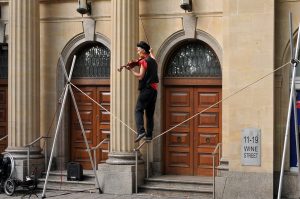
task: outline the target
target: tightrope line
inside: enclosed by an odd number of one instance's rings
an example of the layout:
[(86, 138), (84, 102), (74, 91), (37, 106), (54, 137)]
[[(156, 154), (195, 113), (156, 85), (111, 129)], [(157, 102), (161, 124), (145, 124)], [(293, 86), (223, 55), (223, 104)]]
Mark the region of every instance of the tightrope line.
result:
[[(151, 142), (156, 139), (176, 128), (181, 125), (190, 120), (201, 114), (211, 108), (227, 100), (237, 94), (243, 91), (253, 85), (257, 83), (267, 77), (291, 63), (292, 62), (288, 62), (286, 63), (272, 71), (264, 75), (253, 82), (245, 86), (238, 90), (231, 93), (231, 94), (206, 108), (203, 110), (197, 113), (178, 124), (167, 130), (154, 137), (151, 141)], [(136, 134), (138, 134), (136, 131), (120, 119), (118, 118), (108, 110), (99, 103), (85, 93), (71, 82), (70, 81), (70, 85), (71, 85), (80, 92), (95, 103), (104, 110), (111, 115), (112, 115), (113, 118), (117, 120), (129, 129)], [(141, 145), (140, 145), (135, 149), (133, 150), (137, 150), (141, 148), (146, 142), (147, 141), (143, 141)]]
[[(169, 129), (154, 137), (151, 141), (151, 142), (156, 139), (167, 133), (181, 125), (186, 122), (192, 119), (206, 111), (216, 105), (220, 104), (220, 103), (225, 101), (235, 95), (239, 93), (253, 85), (272, 74), (279, 70), (283, 68), (287, 65), (291, 63), (292, 62), (288, 62), (283, 65), (277, 68), (271, 72), (264, 75), (253, 82), (245, 86), (238, 90), (231, 93), (231, 94), (208, 107), (203, 110), (200, 112), (199, 112), (187, 119)], [(141, 145), (140, 145), (134, 150), (137, 150), (141, 148), (146, 142), (150, 142), (148, 141), (143, 141)]]

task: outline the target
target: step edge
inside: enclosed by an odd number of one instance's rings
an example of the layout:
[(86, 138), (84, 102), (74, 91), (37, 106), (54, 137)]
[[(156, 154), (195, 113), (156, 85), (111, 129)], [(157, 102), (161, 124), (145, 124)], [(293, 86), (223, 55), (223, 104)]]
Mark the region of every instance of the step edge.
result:
[(179, 189), (181, 190), (174, 188), (168, 188), (162, 187), (152, 186), (140, 185), (139, 188), (142, 189), (147, 189), (158, 190), (171, 191), (186, 192), (190, 192), (205, 193), (211, 193), (214, 191), (211, 189), (207, 189), (203, 188), (198, 190), (192, 189)]
[[(57, 176), (67, 176), (67, 173), (66, 172), (62, 173), (58, 172), (52, 172), (54, 171), (51, 172), (50, 170), (49, 175), (52, 176), (50, 175)], [(83, 173), (83, 176), (91, 177), (95, 177), (94, 174), (91, 174)], [(47, 172), (43, 172), (40, 174), (45, 175), (47, 174)]]
[[(57, 186), (50, 186), (46, 188), (48, 189), (46, 190), (57, 190), (64, 191), (79, 192), (87, 192), (93, 190), (95, 190), (96, 193), (98, 190), (97, 188), (81, 189), (75, 189), (65, 188)], [(37, 189), (43, 189), (43, 187), (39, 187), (38, 185)]]
[(168, 179), (152, 178), (145, 178), (145, 181), (152, 182), (167, 182), (165, 183), (170, 182), (178, 183), (187, 184), (202, 184), (200, 185), (204, 184), (211, 185), (209, 184), (213, 185), (213, 181), (212, 180), (210, 181), (211, 180), (199, 181), (190, 181), (192, 180), (187, 181), (183, 181)]
[[(89, 181), (90, 182), (84, 181), (62, 181), (58, 180), (48, 179), (48, 182), (59, 183), (75, 184), (90, 185), (95, 185), (95, 182)], [(41, 183), (44, 183), (45, 181), (44, 177), (43, 179), (39, 179), (37, 180)]]

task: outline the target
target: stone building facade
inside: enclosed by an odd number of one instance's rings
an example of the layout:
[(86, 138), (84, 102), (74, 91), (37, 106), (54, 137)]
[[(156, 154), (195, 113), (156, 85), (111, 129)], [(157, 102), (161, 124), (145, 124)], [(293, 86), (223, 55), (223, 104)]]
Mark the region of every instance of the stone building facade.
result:
[[(149, 151), (152, 175), (162, 175), (166, 174), (199, 176), (212, 174), (212, 153), (218, 143), (222, 144), (222, 157), (216, 161), (224, 169), (218, 178), (217, 188), (220, 198), (237, 198), (241, 195), (245, 198), (272, 198), (277, 191), (277, 184), (282, 152), (290, 82), (290, 67), (288, 66), (240, 91), (248, 85), (290, 61), (288, 18), (289, 10), (293, 13), (293, 34), (295, 43), (298, 29), (300, 1), (282, 0), (192, 0), (192, 12), (187, 12), (180, 8), (180, 0), (91, 0), (91, 15), (82, 15), (77, 12), (78, 4), (77, 0), (0, 0), (1, 11), (0, 27), (5, 36), (1, 41), (0, 68), (1, 113), (0, 136), (8, 135), (7, 143), (2, 142), (1, 149), (11, 153), (16, 157), (19, 177), (26, 175), (26, 158), (27, 150), (25, 146), (40, 136), (53, 136), (62, 100), (61, 96), (66, 83), (61, 64), (70, 70), (74, 54), (76, 58), (72, 83), (98, 103), (96, 104), (73, 87), (74, 92), (90, 146), (95, 146), (104, 139), (108, 139), (97, 153), (98, 173), (102, 183), (125, 183), (118, 180), (111, 182), (107, 178), (112, 172), (117, 179), (123, 175), (133, 176), (135, 159), (133, 149), (139, 145), (134, 144), (134, 112), (137, 95), (137, 80), (126, 71), (118, 72), (117, 68), (136, 57), (136, 43), (140, 40), (147, 41), (153, 49), (158, 63), (160, 80), (155, 115), (155, 125), (154, 136), (158, 136), (188, 118), (204, 110), (201, 114), (151, 142)], [(54, 153), (53, 168), (64, 169), (69, 161), (76, 161), (81, 163), (85, 169), (91, 169), (74, 108), (69, 97), (66, 103)], [(260, 160), (258, 165), (243, 165), (241, 155), (243, 130), (251, 128), (260, 129)], [(43, 161), (44, 142), (31, 148), (31, 164), (40, 165)], [(284, 167), (293, 182), (296, 175), (290, 171), (290, 161), (288, 156)], [(283, 191), (285, 195), (300, 195), (297, 191), (285, 185)], [(140, 155), (145, 156), (147, 150), (143, 146)], [(47, 146), (50, 151), (52, 141)], [(222, 103), (214, 104), (223, 99)]]

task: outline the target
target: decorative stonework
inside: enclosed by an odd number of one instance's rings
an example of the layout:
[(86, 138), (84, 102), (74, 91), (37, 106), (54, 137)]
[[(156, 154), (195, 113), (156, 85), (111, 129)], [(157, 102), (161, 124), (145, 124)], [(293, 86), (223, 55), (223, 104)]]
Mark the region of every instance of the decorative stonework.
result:
[(95, 39), (95, 27), (96, 23), (94, 19), (90, 18), (84, 18), (83, 21), (83, 26), (85, 37), (87, 41), (94, 41)]
[(195, 38), (197, 18), (196, 17), (194, 14), (186, 14), (185, 16), (184, 14), (183, 21), (183, 25), (186, 37), (193, 38)]

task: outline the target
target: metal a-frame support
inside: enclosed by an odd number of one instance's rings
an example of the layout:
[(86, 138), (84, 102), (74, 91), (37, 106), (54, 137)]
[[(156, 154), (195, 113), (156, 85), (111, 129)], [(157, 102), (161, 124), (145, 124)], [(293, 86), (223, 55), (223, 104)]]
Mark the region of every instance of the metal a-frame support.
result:
[(65, 65), (63, 61), (61, 55), (59, 59), (60, 60), (64, 75), (67, 81), (63, 91), (63, 98), (62, 103), (59, 114), (58, 121), (56, 128), (53, 142), (52, 147), (50, 158), (47, 171), (45, 182), (42, 195), (42, 198), (46, 198), (45, 194), (49, 175), (50, 170), (53, 158), (53, 154), (56, 144), (57, 136), (61, 122), (64, 108), (65, 108), (66, 99), (69, 91), (71, 95), (71, 96), (80, 126), (84, 140), (93, 170), (95, 177), (98, 189), (99, 189), (99, 193), (102, 193), (99, 182), (98, 178), (97, 178), (95, 166), (93, 161), (91, 152), (89, 144), (88, 144), (86, 135), (79, 112), (77, 104), (74, 95), (71, 85), (71, 80), (74, 67), (76, 58), (76, 56), (74, 55), (70, 72), (68, 77), (66, 70)]
[(291, 59), (291, 63), (293, 67), (292, 74), (290, 93), (288, 111), (286, 125), (285, 133), (284, 144), (282, 155), (281, 168), (280, 172), (279, 185), (277, 197), (277, 199), (281, 199), (282, 185), (283, 181), (284, 165), (286, 153), (287, 141), (289, 137), (290, 126), (291, 112), (292, 106), (293, 104), (295, 126), (294, 127), (295, 132), (296, 148), (297, 157), (298, 173), (298, 177), (300, 172), (299, 167), (300, 167), (299, 162), (299, 145), (298, 126), (297, 122), (298, 122), (297, 118), (296, 99), (295, 84), (296, 68), (299, 64), (299, 53), (300, 31), (300, 23), (299, 25), (297, 38), (296, 49), (295, 55), (294, 56), (293, 39), (292, 17), (292, 15), (293, 14), (289, 13), (290, 31), (290, 37)]

